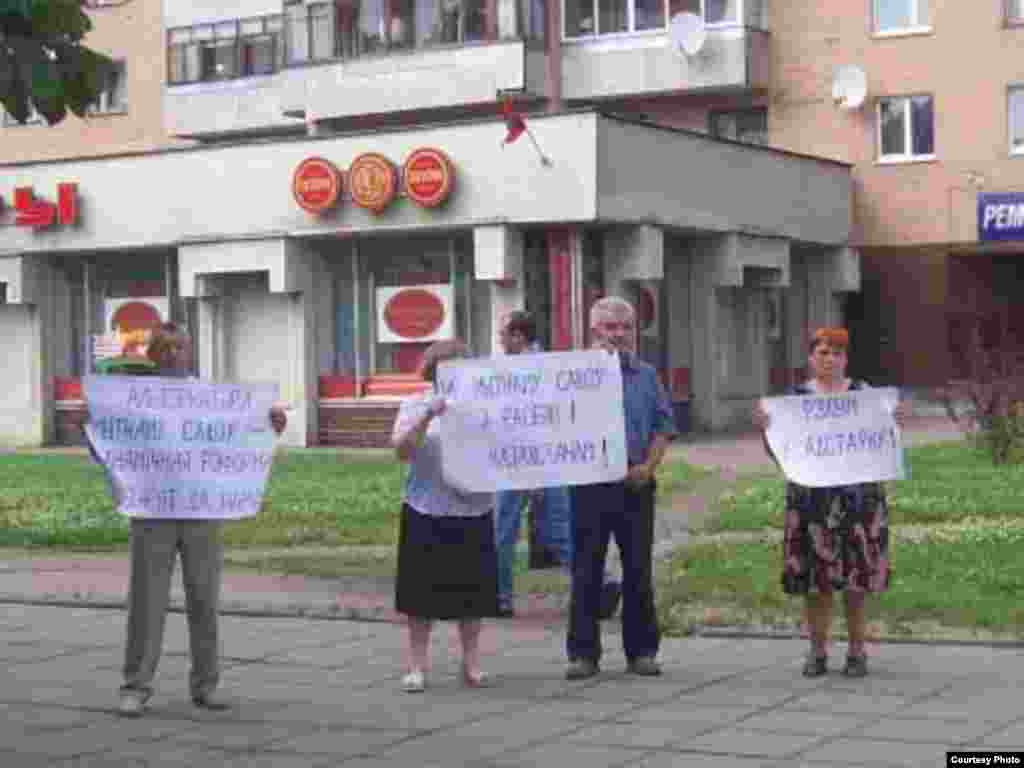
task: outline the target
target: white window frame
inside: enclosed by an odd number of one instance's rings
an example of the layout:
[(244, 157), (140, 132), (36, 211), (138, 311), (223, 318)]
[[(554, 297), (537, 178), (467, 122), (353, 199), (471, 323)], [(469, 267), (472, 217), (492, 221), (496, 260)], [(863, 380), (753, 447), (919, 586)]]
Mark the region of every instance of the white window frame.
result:
[[(915, 93), (916, 94), (893, 95), (879, 98), (876, 103), (876, 124), (877, 164), (900, 164), (926, 162), (930, 162), (936, 159), (935, 147), (937, 143), (935, 133), (935, 99), (933, 94)], [(882, 103), (896, 100), (903, 101), (904, 123), (904, 137), (905, 153), (897, 155), (883, 155), (882, 120)], [(933, 153), (919, 155), (913, 154), (913, 142), (911, 99), (925, 96), (930, 99), (932, 105)]]
[[(1007, 108), (1009, 153), (1013, 156), (1024, 156), (1024, 83), (1010, 84), (1007, 90)], [(1015, 116), (1011, 106), (1011, 99), (1015, 94), (1019, 94), (1018, 98), (1022, 101), (1021, 115), (1019, 121), (1015, 121)], [(1018, 146), (1014, 146), (1014, 139), (1018, 134), (1023, 142)]]
[[(636, 0), (630, 0), (627, 9), (627, 16), (629, 24), (629, 30), (624, 32), (601, 33), (600, 30), (590, 34), (568, 36), (566, 26), (567, 21), (566, 6), (567, 0), (561, 0), (562, 24), (561, 34), (563, 42), (574, 42), (657, 35), (665, 34), (671, 21), (669, 0), (664, 0), (665, 10), (665, 26), (658, 28), (639, 30), (635, 30), (636, 18)], [(718, 29), (742, 27), (746, 24), (746, 6), (747, 0), (735, 0), (737, 7), (737, 20), (711, 23), (706, 23), (707, 29)], [(592, 0), (593, 17), (596, 25), (599, 20), (599, 0)], [(705, 0), (700, 0), (701, 15), (706, 20), (707, 8)]]
[(120, 85), (123, 96), (123, 104), (111, 104), (111, 95), (106, 83), (99, 93), (95, 102), (89, 106), (87, 112), (92, 115), (101, 115), (124, 114), (128, 113), (127, 82), (127, 64), (125, 59), (115, 60), (115, 65), (119, 68), (121, 81)]
[[(873, 35), (878, 38), (907, 36), (932, 33), (933, 29), (929, 18), (924, 24), (920, 20), (921, 10), (921, 0), (903, 0), (911, 6), (911, 21), (910, 26), (883, 30), (879, 28), (879, 2), (885, 2), (885, 0), (872, 0), (872, 27)], [(926, 0), (934, 4), (935, 0)]]

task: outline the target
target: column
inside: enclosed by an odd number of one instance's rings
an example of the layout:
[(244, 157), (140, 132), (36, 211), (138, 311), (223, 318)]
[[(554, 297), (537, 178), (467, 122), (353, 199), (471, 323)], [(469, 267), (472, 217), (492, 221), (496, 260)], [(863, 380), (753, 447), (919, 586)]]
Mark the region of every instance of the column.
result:
[(488, 225), (474, 228), (473, 236), (474, 274), (476, 280), (488, 282), (490, 291), (491, 333), (488, 348), (480, 345), (482, 354), (502, 354), (498, 335), (505, 315), (510, 312), (524, 309), (523, 280), (523, 236), (519, 229), (505, 225)]

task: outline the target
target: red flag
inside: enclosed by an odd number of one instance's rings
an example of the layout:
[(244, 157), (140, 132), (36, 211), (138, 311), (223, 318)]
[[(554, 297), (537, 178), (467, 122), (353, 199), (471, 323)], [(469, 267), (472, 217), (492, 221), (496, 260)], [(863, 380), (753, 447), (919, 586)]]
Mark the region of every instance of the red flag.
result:
[(506, 123), (507, 133), (502, 143), (505, 144), (512, 143), (518, 139), (527, 129), (524, 117), (514, 109), (511, 100), (507, 97), (505, 97), (502, 108), (502, 112)]

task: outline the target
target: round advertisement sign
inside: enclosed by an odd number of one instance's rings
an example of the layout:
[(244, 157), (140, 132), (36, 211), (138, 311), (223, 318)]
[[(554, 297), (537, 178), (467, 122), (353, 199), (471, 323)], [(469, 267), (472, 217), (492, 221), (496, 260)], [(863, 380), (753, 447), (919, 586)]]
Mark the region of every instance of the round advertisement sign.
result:
[(302, 161), (293, 173), (292, 186), (293, 195), (298, 205), (308, 212), (319, 215), (333, 207), (337, 202), (342, 190), (342, 175), (332, 163), (322, 158), (312, 157)]
[(450, 195), (454, 181), (454, 167), (448, 157), (439, 150), (431, 148), (421, 148), (413, 151), (404, 162), (402, 175), (404, 191), (408, 198), (422, 207), (435, 207), (441, 205)]
[(392, 202), (397, 192), (397, 173), (391, 162), (385, 157), (376, 153), (365, 153), (355, 158), (349, 168), (349, 184), (352, 200), (358, 205), (374, 213), (380, 213)]
[(394, 294), (388, 301), (383, 310), (384, 320), (387, 326), (395, 335), (412, 340), (426, 337), (436, 332), (441, 326), (445, 317), (445, 308), (443, 302), (436, 294), (422, 288), (411, 288)]

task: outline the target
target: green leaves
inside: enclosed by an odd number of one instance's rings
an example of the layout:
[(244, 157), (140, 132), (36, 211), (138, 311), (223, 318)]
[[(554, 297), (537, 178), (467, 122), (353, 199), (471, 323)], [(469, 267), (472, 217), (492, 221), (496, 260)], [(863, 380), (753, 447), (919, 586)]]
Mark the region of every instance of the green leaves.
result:
[(32, 106), (52, 125), (61, 122), (69, 110), (80, 117), (85, 116), (89, 105), (95, 101), (114, 63), (111, 59), (80, 45), (80, 41), (91, 28), (89, 17), (82, 11), (80, 0), (0, 0), (0, 104), (18, 122), (25, 123), (32, 113)]

